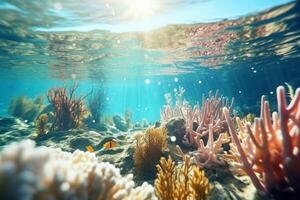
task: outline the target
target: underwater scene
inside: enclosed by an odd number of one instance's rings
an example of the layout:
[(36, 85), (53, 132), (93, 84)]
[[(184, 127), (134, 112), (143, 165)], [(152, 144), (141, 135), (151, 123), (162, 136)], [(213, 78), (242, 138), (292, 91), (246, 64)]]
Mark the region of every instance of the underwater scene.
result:
[(35, 0), (0, 0), (0, 200), (7, 200), (261, 200), (300, 199), (300, 1), (282, 0), (109, 0)]

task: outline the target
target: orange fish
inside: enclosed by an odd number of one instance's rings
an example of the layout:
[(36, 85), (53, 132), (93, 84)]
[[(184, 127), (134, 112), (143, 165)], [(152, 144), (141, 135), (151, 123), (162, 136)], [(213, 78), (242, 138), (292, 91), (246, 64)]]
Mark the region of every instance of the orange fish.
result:
[(104, 144), (103, 143), (103, 148), (106, 149), (108, 149), (113, 148), (118, 146), (116, 141), (115, 140), (111, 140), (109, 141)]
[(86, 147), (87, 151), (93, 153), (94, 151), (93, 147), (90, 145)]

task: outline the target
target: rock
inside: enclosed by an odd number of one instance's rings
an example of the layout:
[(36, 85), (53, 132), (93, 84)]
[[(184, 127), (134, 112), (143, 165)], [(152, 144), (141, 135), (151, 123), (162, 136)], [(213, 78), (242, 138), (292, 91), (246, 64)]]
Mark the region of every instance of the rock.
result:
[(108, 131), (108, 128), (106, 124), (104, 123), (98, 122), (94, 120), (95, 119), (90, 116), (89, 116), (85, 119), (84, 120), (84, 124), (89, 128), (96, 129), (94, 130), (101, 131)]
[(176, 145), (177, 143), (180, 147), (184, 147), (184, 144), (182, 142), (184, 134), (185, 136), (186, 131), (186, 127), (185, 120), (181, 118), (173, 118), (165, 124), (166, 129), (167, 129), (169, 137), (170, 136), (175, 136), (176, 138)]
[(39, 136), (35, 139), (36, 143), (40, 146), (49, 146), (57, 148), (60, 148), (65, 151), (73, 152), (78, 149), (85, 151), (86, 151), (86, 147), (90, 145), (94, 148), (95, 151), (99, 150), (97, 147), (97, 145), (105, 135), (107, 133), (103, 132), (90, 131), (82, 129), (72, 129), (74, 130), (62, 131), (58, 131), (50, 132), (44, 135)]
[(115, 133), (119, 133), (121, 131), (119, 130), (115, 127), (114, 126), (106, 125), (107, 129), (107, 132)]
[(121, 131), (127, 132), (128, 130), (128, 129), (125, 119), (118, 115), (114, 115), (116, 116), (113, 116), (113, 121), (115, 125), (115, 127)]
[(99, 161), (104, 162), (109, 162), (120, 168), (121, 172), (121, 174), (125, 174), (134, 173), (134, 161), (132, 156), (134, 151), (134, 145), (131, 143), (132, 144), (122, 145), (116, 148), (110, 149), (103, 151), (98, 152), (97, 155), (99, 155)]
[(0, 118), (0, 127), (4, 127), (11, 126), (17, 124), (17, 119), (13, 117), (9, 117), (5, 118)]
[(239, 198), (236, 198), (233, 194), (232, 196), (231, 192), (226, 190), (220, 183), (216, 182), (214, 182), (213, 187), (210, 193), (210, 194), (207, 199), (210, 200), (216, 200), (214, 199), (223, 200), (236, 200)]
[(20, 119), (12, 117), (3, 117), (5, 118), (0, 118), (0, 136), (1, 134), (0, 141), (0, 147), (1, 147), (8, 144), (12, 142), (16, 142), (20, 141), (24, 139), (29, 139), (31, 135), (31, 134), (35, 129), (22, 121)]
[(156, 121), (154, 126), (155, 128), (159, 128), (161, 126), (161, 122), (160, 121)]

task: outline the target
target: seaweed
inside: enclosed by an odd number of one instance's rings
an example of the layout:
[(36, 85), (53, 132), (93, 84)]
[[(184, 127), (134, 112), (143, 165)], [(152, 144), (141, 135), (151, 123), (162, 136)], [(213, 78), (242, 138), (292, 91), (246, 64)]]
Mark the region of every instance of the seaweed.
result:
[(165, 128), (150, 128), (146, 130), (145, 134), (140, 137), (138, 137), (136, 143), (134, 152), (133, 157), (134, 160), (136, 173), (139, 178), (144, 179), (148, 179), (155, 178), (156, 172), (156, 165), (158, 164), (159, 160), (163, 155), (163, 151), (167, 148), (167, 132)]
[(131, 128), (132, 126), (131, 121), (132, 123), (132, 117), (133, 113), (129, 110), (126, 110), (124, 116), (127, 127), (127, 128)]
[(42, 135), (47, 133), (48, 131), (47, 122), (48, 124), (48, 115), (46, 114), (41, 114), (38, 118), (35, 123), (37, 130), (38, 135)]
[(54, 107), (54, 111), (53, 116), (54, 116), (54, 120), (50, 128), (50, 130), (68, 130), (74, 128), (78, 128), (82, 125), (84, 117), (85, 117), (87, 113), (87, 109), (85, 107), (84, 100), (83, 102), (84, 97), (75, 98), (75, 93), (78, 88), (78, 84), (74, 83), (72, 87), (69, 88), (69, 92), (66, 91), (68, 90), (64, 87), (58, 88), (53, 88), (48, 91), (47, 97), (50, 104)]
[(104, 95), (103, 87), (100, 86), (96, 89), (98, 90), (92, 90), (91, 94), (88, 99), (88, 107), (91, 115), (94, 121), (94, 123), (100, 123), (103, 113), (103, 111), (105, 106)]
[(25, 96), (18, 96), (20, 97), (16, 97), (11, 100), (8, 110), (11, 115), (15, 117), (20, 118), (29, 122), (33, 122), (42, 110), (44, 107), (44, 103), (43, 105), (44, 100), (45, 99), (41, 96), (36, 97), (33, 101)]

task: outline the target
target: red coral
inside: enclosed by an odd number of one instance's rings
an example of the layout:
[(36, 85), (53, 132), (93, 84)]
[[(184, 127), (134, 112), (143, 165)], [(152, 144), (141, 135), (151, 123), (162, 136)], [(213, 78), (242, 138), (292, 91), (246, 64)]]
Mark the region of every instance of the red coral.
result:
[(81, 97), (77, 99), (75, 97), (75, 92), (78, 88), (78, 84), (74, 83), (72, 87), (69, 90), (69, 94), (67, 93), (67, 89), (63, 87), (61, 88), (53, 88), (48, 91), (47, 97), (49, 102), (54, 108), (54, 121), (50, 129), (53, 130), (68, 130), (73, 128), (77, 128), (81, 125), (85, 115), (86, 115), (87, 111), (84, 105), (83, 98)]

